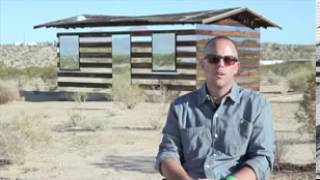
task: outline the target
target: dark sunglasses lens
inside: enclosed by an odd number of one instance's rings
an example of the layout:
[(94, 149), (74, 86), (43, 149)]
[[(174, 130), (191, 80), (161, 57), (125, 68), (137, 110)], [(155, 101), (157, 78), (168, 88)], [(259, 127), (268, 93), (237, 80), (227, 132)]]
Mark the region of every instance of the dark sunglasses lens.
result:
[(220, 63), (219, 62), (221, 58), (220, 56), (208, 56), (207, 58), (209, 63), (214, 64)]
[(224, 59), (224, 63), (227, 65), (231, 65), (235, 64), (236, 61), (237, 63), (237, 59), (235, 57), (229, 56), (225, 56)]
[(209, 55), (211, 56), (207, 56), (206, 59), (207, 59), (209, 63), (214, 64), (218, 64), (220, 61), (220, 59), (223, 59), (225, 65), (227, 65), (227, 66), (235, 64), (236, 61), (237, 63), (237, 59), (235, 57), (231, 56), (225, 56), (213, 55)]

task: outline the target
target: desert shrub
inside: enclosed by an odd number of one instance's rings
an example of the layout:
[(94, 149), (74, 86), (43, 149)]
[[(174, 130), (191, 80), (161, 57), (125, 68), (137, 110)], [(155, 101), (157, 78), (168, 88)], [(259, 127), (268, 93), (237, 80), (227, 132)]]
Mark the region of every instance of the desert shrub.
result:
[(131, 85), (125, 81), (120, 79), (116, 81), (118, 82), (116, 83), (114, 83), (112, 91), (113, 100), (117, 100), (123, 102), (126, 106), (129, 109), (133, 109), (138, 103), (143, 102), (144, 102), (146, 98), (143, 90), (137, 85)]
[(314, 72), (314, 66), (310, 63), (305, 64), (303, 63), (288, 62), (286, 63), (277, 64), (269, 65), (265, 65), (260, 68), (262, 82), (268, 84), (277, 85), (282, 84), (286, 84), (287, 88), (292, 90), (295, 91), (302, 91), (306, 89), (307, 87), (307, 79), (310, 74)]
[(309, 77), (313, 72), (309, 70), (305, 69), (306, 70), (295, 71), (288, 74), (287, 77), (289, 88), (292, 90), (302, 92), (307, 88), (308, 88), (308, 79)]
[(45, 117), (40, 115), (36, 116), (31, 116), (24, 114), (26, 113), (21, 113), (12, 119), (5, 121), (4, 120), (0, 121), (0, 159), (6, 159), (14, 163), (24, 163), (24, 158), (27, 152), (33, 149), (42, 144), (48, 144), (51, 138), (50, 134), (50, 130), (46, 122)]
[(13, 82), (7, 81), (0, 81), (0, 104), (5, 104), (11, 101), (16, 100), (19, 98), (19, 92), (17, 88)]
[(303, 99), (299, 104), (299, 108), (297, 112), (295, 113), (295, 117), (299, 123), (303, 123), (300, 129), (300, 131), (305, 131), (312, 134), (315, 134), (315, 126), (316, 122), (315, 118), (316, 106), (316, 96), (315, 92), (316, 90), (315, 73), (312, 73), (312, 74), (308, 76), (307, 83), (307, 88), (304, 90)]
[(109, 115), (107, 112), (105, 117), (101, 118), (93, 116), (87, 116), (84, 111), (86, 111), (84, 107), (86, 103), (88, 96), (89, 95), (85, 92), (75, 92), (72, 97), (75, 102), (75, 106), (68, 113), (69, 118), (63, 124), (59, 125), (54, 129), (57, 131), (92, 131), (103, 130), (107, 127), (108, 123), (107, 119)]
[(44, 80), (44, 81), (50, 79), (56, 79), (57, 75), (56, 66), (39, 67), (33, 66), (24, 68), (8, 67), (2, 64), (0, 64), (0, 77), (3, 79), (17, 79), (20, 77), (26, 77), (29, 79), (36, 78), (40, 78)]
[(154, 88), (151, 91), (151, 93), (146, 94), (146, 102), (157, 103), (167, 103), (171, 101), (171, 100), (179, 95), (180, 91), (169, 91), (162, 81), (160, 80), (159, 79), (158, 84), (161, 86), (158, 89)]

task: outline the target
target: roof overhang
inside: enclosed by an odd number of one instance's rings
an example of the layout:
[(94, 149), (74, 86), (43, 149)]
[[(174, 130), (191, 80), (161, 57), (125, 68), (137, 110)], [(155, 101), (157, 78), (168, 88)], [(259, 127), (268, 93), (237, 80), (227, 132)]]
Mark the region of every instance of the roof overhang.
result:
[(49, 22), (42, 24), (34, 26), (34, 28), (39, 28), (44, 27), (48, 28), (52, 27), (57, 28), (76, 28), (99, 27), (124, 26), (145, 25), (168, 25), (191, 24), (214, 24), (222, 20), (227, 19), (231, 19), (238, 22), (243, 25), (249, 27), (253, 29), (263, 27), (265, 28), (270, 27), (275, 27), (281, 29), (281, 27), (259, 14), (248, 8), (227, 8), (229, 9), (214, 10), (191, 12), (182, 13), (166, 14), (153, 15), (145, 16), (115, 16), (93, 15), (82, 15), (63, 19)]

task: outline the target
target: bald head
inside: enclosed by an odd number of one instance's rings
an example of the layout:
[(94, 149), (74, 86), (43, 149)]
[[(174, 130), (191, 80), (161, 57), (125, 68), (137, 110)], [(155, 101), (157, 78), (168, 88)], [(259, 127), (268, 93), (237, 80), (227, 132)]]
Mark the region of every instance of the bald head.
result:
[[(204, 49), (205, 55), (211, 54), (226, 55), (230, 55), (235, 57), (238, 58), (238, 51), (235, 44), (232, 40), (227, 37), (223, 36), (218, 36), (208, 41)], [(224, 54), (221, 54), (222, 53)]]

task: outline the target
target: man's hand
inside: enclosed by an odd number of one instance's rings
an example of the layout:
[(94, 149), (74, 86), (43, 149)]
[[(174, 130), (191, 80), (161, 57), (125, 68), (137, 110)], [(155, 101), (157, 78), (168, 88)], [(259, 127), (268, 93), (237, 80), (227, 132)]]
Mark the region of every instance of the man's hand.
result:
[(173, 159), (165, 159), (167, 160), (163, 160), (160, 165), (160, 168), (162, 175), (166, 177), (166, 180), (193, 180), (187, 173), (184, 169), (180, 163)]
[(255, 180), (257, 179), (254, 170), (247, 166), (244, 167), (239, 170), (239, 171), (234, 174), (234, 177), (238, 180)]

